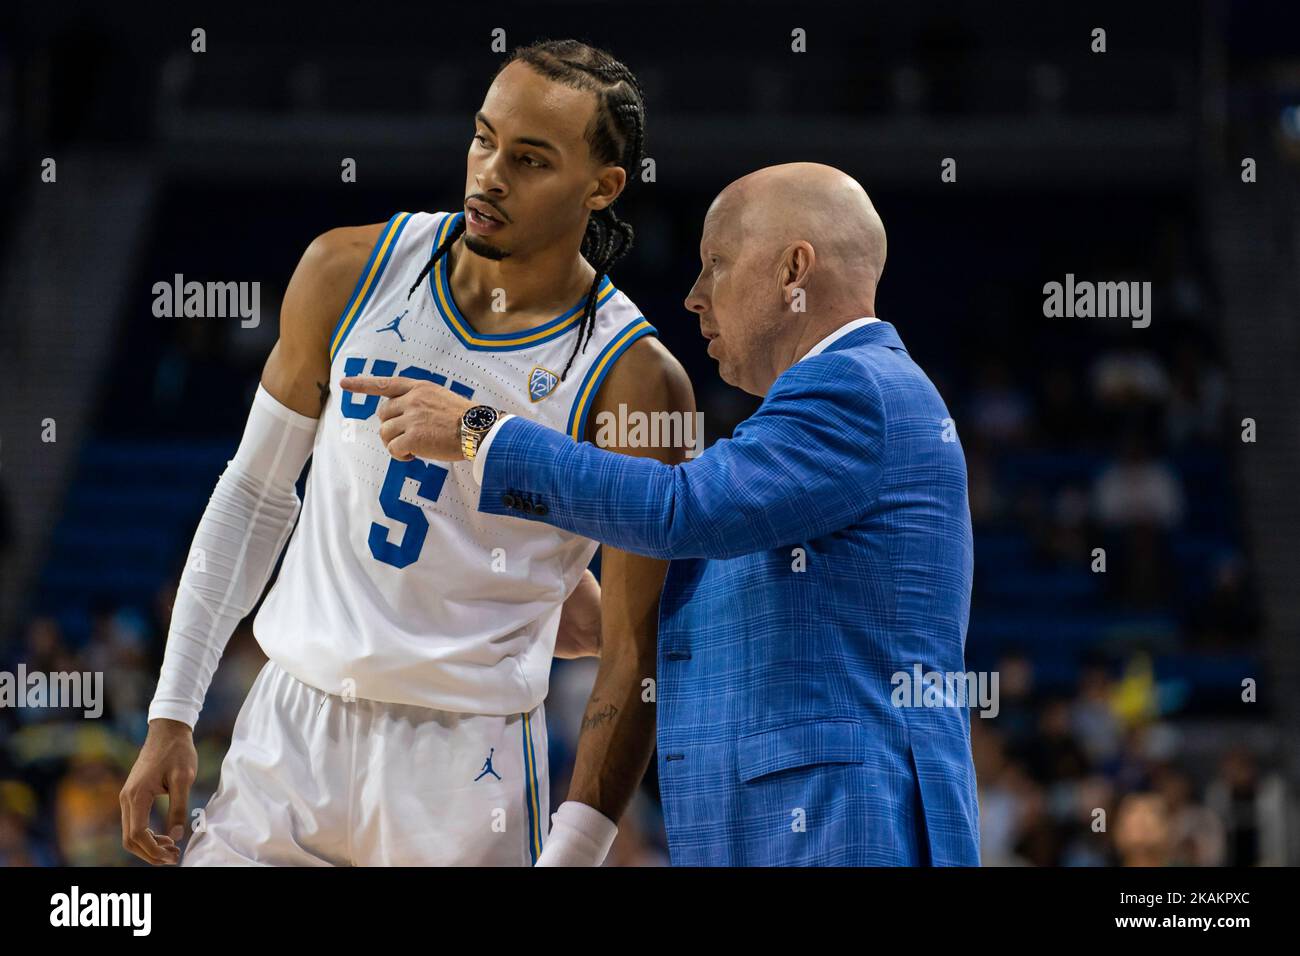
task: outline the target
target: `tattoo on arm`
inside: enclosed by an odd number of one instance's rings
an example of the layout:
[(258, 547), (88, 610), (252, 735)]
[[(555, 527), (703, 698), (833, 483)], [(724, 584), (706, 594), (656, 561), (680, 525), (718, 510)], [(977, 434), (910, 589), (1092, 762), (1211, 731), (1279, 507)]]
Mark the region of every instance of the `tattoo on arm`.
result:
[[(592, 729), (612, 721), (619, 712), (619, 708), (610, 702), (597, 709), (591, 710), (584, 716), (581, 727), (582, 730)], [(598, 701), (598, 697), (593, 697), (590, 703), (594, 706)]]

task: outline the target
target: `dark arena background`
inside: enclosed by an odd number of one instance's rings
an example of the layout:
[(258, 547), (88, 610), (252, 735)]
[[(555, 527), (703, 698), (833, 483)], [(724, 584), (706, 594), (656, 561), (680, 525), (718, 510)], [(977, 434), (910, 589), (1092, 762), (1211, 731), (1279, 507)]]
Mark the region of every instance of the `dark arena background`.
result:
[[(0, 12), (0, 361), (0, 672), (103, 672), (103, 713), (11, 706), (0, 709), (0, 866), (144, 866), (122, 849), (119, 792), (143, 739), (178, 579), (207, 496), (239, 440), (292, 268), (312, 238), (334, 226), (381, 222), (398, 210), (459, 209), (473, 114), (507, 48), (570, 35), (608, 49), (636, 72), (645, 90), (652, 177), (633, 180), (617, 207), (636, 230), (635, 249), (612, 272), (690, 373), (710, 442), (728, 436), (758, 403), (722, 382), (683, 300), (699, 269), (699, 228), (711, 200), (730, 180), (767, 164), (809, 159), (843, 168), (868, 190), (890, 234), (878, 305), (948, 401), (966, 454), (977, 563), (965, 663), (999, 678), (996, 716), (971, 713), (984, 865), (995, 867), (1263, 867), (1300, 861), (1300, 245), (1300, 23), (1292, 4), (1208, 3), (637, 4), (584, 2), (503, 5), (262, 3), (206, 5), (13, 3)], [(227, 648), (195, 735), (200, 761), (191, 807), (211, 795), (243, 696), (263, 661), (247, 618)], [(548, 705), (553, 809), (563, 799), (595, 661), (556, 662)], [(259, 284), (259, 317), (157, 318), (153, 289), (176, 278)], [(1146, 318), (1051, 315), (1045, 285), (1068, 280), (1150, 283)], [(608, 865), (654, 867), (668, 862), (653, 762)]]

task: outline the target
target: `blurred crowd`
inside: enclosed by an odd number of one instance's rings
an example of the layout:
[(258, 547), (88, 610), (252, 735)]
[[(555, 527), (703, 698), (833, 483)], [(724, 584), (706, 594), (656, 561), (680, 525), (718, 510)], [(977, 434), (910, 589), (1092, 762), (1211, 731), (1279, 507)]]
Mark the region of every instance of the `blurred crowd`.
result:
[(1036, 688), (1032, 663), (1021, 655), (999, 662), (1001, 711), (993, 721), (972, 716), (972, 744), (980, 793), (982, 858), (985, 865), (1088, 866), (1224, 866), (1280, 865), (1286, 862), (1286, 788), (1282, 779), (1239, 740), (1205, 725), (1160, 717), (1159, 689), (1147, 661), (1137, 657), (1118, 677), (1099, 664), (1086, 667), (1070, 694), (1043, 694)]
[[(1262, 614), (1244, 549), (1235, 476), (1249, 433), (1231, 402), (1226, 371), (1218, 358), (1208, 269), (1195, 261), (1189, 226), (1171, 217), (1150, 252), (1155, 301), (1161, 304), (1160, 322), (1138, 335), (1099, 323), (1043, 324), (1018, 348), (983, 353), (964, 387), (949, 390), (968, 460), (977, 572), (967, 656), (998, 672), (1001, 710), (993, 720), (972, 715), (972, 743), (981, 797), (982, 852), (985, 865), (1260, 865), (1288, 863), (1290, 804), (1295, 798), (1274, 766), (1283, 742), (1241, 682), (1259, 675)], [(1002, 634), (1005, 621), (1027, 626)]]

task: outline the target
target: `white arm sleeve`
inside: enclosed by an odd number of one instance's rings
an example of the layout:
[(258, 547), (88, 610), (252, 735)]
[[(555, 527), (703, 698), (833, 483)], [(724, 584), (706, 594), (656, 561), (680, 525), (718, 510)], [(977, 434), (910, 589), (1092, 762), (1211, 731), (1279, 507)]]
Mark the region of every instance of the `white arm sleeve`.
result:
[(241, 443), (217, 483), (195, 533), (189, 557), (179, 583), (159, 682), (147, 718), (170, 718), (194, 727), (223, 650), (238, 623), (249, 613), (262, 593), (301, 508), (295, 485), (312, 450), (319, 420), (298, 414), (277, 401), (259, 384)]

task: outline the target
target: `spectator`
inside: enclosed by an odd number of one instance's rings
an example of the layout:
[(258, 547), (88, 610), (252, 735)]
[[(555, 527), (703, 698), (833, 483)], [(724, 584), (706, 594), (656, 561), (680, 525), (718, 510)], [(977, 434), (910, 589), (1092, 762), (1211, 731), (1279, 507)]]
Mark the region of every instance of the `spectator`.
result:
[(1171, 864), (1171, 840), (1167, 807), (1163, 798), (1157, 794), (1144, 792), (1127, 795), (1120, 803), (1115, 819), (1115, 845), (1121, 865), (1127, 867), (1167, 866)]
[(1078, 694), (1072, 706), (1071, 727), (1092, 764), (1096, 766), (1107, 766), (1119, 752), (1122, 730), (1114, 705), (1114, 683), (1104, 667), (1094, 664), (1085, 666), (1080, 677)]
[(1226, 843), (1223, 823), (1209, 808), (1194, 799), (1192, 781), (1186, 773), (1171, 767), (1163, 770), (1156, 775), (1156, 787), (1169, 810), (1171, 848), (1173, 865), (1206, 867), (1223, 865), (1226, 855)]
[(1134, 430), (1125, 438), (1122, 456), (1104, 469), (1093, 488), (1094, 507), (1097, 518), (1104, 526), (1126, 528), (1138, 525), (1150, 525), (1167, 529), (1181, 523), (1185, 508), (1183, 492), (1177, 477), (1169, 466), (1152, 458), (1141, 437)]
[(995, 357), (988, 357), (980, 365), (975, 386), (969, 402), (969, 417), (973, 433), (996, 445), (1017, 444), (1026, 436), (1031, 423), (1031, 414), (1028, 396), (1013, 383), (1010, 371), (1005, 362)]
[(15, 780), (0, 780), (0, 868), (38, 866), (52, 866), (55, 862), (53, 854), (36, 839), (30, 828), (37, 815), (38, 802), (36, 792), (25, 783)]
[(1227, 825), (1227, 863), (1232, 866), (1283, 865), (1287, 859), (1286, 792), (1282, 779), (1275, 773), (1261, 774), (1254, 756), (1247, 752), (1239, 750), (1228, 753), (1222, 760), (1218, 775), (1208, 789), (1208, 804)]
[(71, 758), (68, 771), (57, 787), (54, 809), (59, 850), (64, 862), (73, 866), (108, 866), (125, 865), (130, 861), (121, 846), (121, 812), (119, 797), (125, 778), (111, 756), (109, 742), (103, 734), (89, 732), (82, 736), (78, 750)]
[(1190, 342), (1180, 342), (1175, 353), (1172, 381), (1166, 417), (1166, 428), (1170, 445), (1175, 448), (1196, 443), (1212, 443), (1222, 439), (1227, 398), (1227, 386), (1222, 372), (1206, 363), (1197, 347)]

